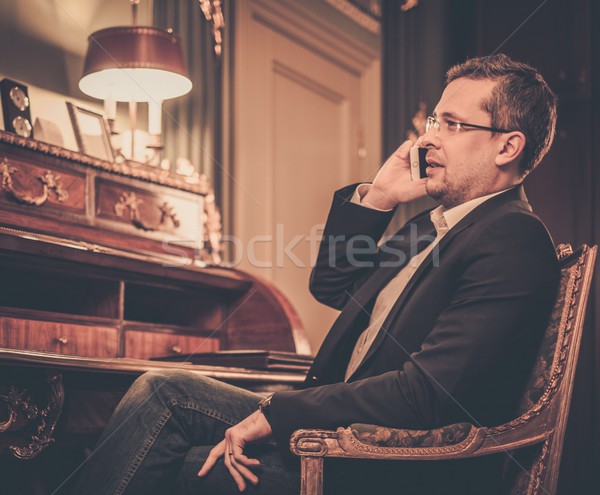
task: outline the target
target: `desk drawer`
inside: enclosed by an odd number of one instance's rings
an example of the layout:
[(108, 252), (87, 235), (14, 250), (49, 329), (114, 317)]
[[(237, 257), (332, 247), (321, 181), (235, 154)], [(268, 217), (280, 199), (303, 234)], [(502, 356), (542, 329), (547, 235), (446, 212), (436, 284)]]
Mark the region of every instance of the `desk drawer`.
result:
[(0, 346), (7, 348), (29, 350), (33, 350), (80, 356), (109, 358), (118, 356), (118, 334), (116, 328), (82, 325), (67, 323), (61, 323), (3, 317), (0, 317)]
[[(38, 215), (70, 216), (74, 218), (83, 219), (85, 215), (86, 178), (84, 173), (64, 168), (57, 167), (53, 164), (19, 158), (7, 157), (4, 153), (0, 152), (0, 168), (3, 176), (0, 194), (0, 204), (19, 205), (27, 215)], [(6, 162), (1, 162), (5, 158)]]
[(201, 336), (191, 336), (178, 334), (130, 330), (125, 333), (125, 357), (140, 359), (147, 359), (154, 357), (174, 356), (180, 354), (185, 354), (201, 352), (211, 352), (219, 350), (219, 343), (217, 339)]
[(147, 185), (143, 188), (136, 187), (127, 182), (121, 183), (113, 179), (96, 178), (95, 187), (95, 215), (97, 223), (111, 230), (116, 230), (139, 236), (150, 237), (161, 239), (173, 239), (173, 234), (178, 241), (183, 242), (190, 247), (197, 247), (202, 234), (203, 216), (203, 200), (201, 196), (190, 193), (152, 185)]

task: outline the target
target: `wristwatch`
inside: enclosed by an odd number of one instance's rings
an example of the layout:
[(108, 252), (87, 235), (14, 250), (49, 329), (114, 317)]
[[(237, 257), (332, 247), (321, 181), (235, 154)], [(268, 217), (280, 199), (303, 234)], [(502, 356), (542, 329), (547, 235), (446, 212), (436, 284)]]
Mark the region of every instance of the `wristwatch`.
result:
[(269, 395), (261, 400), (258, 405), (258, 409), (262, 412), (266, 419), (270, 422), (270, 411), (272, 395)]

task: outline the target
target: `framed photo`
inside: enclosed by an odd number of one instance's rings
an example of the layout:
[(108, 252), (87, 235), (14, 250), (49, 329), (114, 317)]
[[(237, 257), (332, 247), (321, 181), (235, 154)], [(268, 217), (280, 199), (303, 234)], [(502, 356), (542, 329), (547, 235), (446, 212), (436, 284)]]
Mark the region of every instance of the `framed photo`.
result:
[(108, 124), (103, 114), (97, 112), (89, 109), (78, 106), (71, 102), (66, 102), (74, 131), (79, 151), (88, 155), (99, 158), (106, 161), (114, 162), (114, 154), (110, 139), (110, 133)]

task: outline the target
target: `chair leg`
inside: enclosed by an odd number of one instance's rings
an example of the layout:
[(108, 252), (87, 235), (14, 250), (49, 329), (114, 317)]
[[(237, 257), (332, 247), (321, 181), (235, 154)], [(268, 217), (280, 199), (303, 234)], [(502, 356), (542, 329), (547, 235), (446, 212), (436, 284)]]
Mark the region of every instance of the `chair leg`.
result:
[(323, 463), (324, 465), (323, 457), (315, 457), (301, 456), (301, 495), (323, 495)]

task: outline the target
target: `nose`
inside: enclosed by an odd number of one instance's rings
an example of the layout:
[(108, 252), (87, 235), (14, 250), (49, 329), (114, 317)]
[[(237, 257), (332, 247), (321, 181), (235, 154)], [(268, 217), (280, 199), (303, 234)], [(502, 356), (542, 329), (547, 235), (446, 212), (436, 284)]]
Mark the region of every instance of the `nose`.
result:
[(434, 126), (424, 133), (417, 141), (417, 146), (425, 148), (440, 148), (441, 142), (438, 136), (438, 131)]

